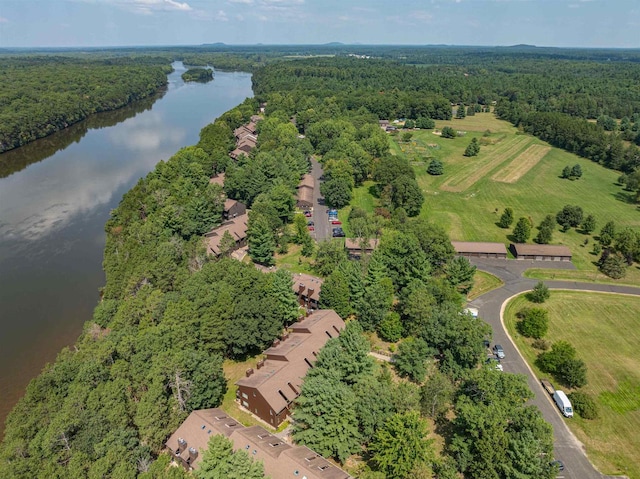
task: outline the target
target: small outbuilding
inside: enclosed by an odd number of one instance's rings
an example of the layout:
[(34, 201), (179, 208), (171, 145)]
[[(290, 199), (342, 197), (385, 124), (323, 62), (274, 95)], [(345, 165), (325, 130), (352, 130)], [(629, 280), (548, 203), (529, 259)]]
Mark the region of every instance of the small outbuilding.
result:
[(507, 258), (507, 251), (506, 247), (503, 243), (481, 242), (457, 242), (455, 241), (451, 243), (455, 250), (457, 255), (468, 257), (505, 259)]
[(359, 259), (363, 254), (371, 254), (377, 248), (379, 241), (378, 239), (370, 239), (364, 243), (361, 238), (345, 238), (345, 248), (350, 259)]
[(228, 220), (245, 214), (247, 209), (246, 210), (246, 205), (242, 203), (232, 199), (227, 199), (224, 203), (223, 215), (224, 219)]
[(572, 257), (571, 251), (567, 246), (559, 245), (527, 244), (511, 244), (510, 248), (516, 259), (523, 260), (556, 261), (571, 261)]

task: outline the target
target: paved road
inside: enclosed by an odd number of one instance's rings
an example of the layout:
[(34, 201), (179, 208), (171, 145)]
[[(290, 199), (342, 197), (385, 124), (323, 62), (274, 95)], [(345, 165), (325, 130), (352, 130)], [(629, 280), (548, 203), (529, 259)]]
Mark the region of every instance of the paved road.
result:
[[(550, 397), (543, 389), (539, 381), (520, 354), (503, 326), (502, 317), (507, 301), (513, 296), (532, 289), (538, 281), (521, 277), (523, 272), (534, 265), (540, 267), (542, 262), (508, 260), (473, 259), (472, 261), (479, 269), (495, 275), (504, 281), (504, 286), (489, 292), (473, 300), (469, 305), (478, 308), (480, 317), (493, 327), (493, 342), (503, 345), (505, 357), (501, 362), (507, 372), (524, 374), (535, 397), (531, 402), (540, 409), (545, 419), (553, 426), (555, 442), (554, 447), (555, 457), (565, 463), (566, 469), (558, 476), (570, 479), (601, 479), (605, 476), (598, 472), (589, 461), (582, 445), (571, 432), (565, 423), (566, 419), (562, 416)], [(640, 295), (640, 288), (612, 285), (583, 283), (568, 281), (544, 281), (550, 289), (580, 290)], [(542, 263), (545, 268), (573, 269), (572, 263), (546, 262)]]
[(313, 197), (313, 203), (314, 205), (312, 218), (315, 224), (315, 231), (311, 233), (313, 237), (319, 242), (332, 237), (332, 232), (328, 217), (326, 210), (327, 209), (320, 191), (321, 180), (320, 179), (323, 173), (321, 166), (317, 160), (313, 159), (311, 161), (312, 167), (311, 174), (315, 181)]

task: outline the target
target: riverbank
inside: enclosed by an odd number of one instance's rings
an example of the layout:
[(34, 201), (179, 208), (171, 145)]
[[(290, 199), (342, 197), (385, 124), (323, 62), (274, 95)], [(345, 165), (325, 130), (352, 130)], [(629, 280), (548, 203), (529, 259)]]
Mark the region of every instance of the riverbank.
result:
[(198, 141), (200, 128), (252, 95), (250, 73), (217, 73), (216, 81), (205, 84), (186, 84), (179, 78), (184, 66), (174, 63), (175, 71), (169, 76), (166, 92), (152, 101), (148, 99), (113, 112), (96, 115), (72, 127), (5, 154), (20, 160), (19, 169), (0, 176), (0, 304), (3, 312), (0, 318), (3, 333), (0, 337), (0, 358), (5, 366), (0, 373), (0, 436), (7, 414), (23, 394), (29, 381), (37, 375), (47, 363), (53, 361), (62, 348), (74, 344), (98, 301), (98, 291), (105, 281), (102, 265), (105, 241), (104, 226), (112, 209), (116, 207), (125, 193), (162, 160), (166, 160), (182, 147)]

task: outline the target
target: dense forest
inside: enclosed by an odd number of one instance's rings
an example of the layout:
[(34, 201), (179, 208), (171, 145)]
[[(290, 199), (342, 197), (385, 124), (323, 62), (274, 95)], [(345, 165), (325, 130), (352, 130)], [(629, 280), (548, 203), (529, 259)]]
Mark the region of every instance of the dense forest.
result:
[(0, 80), (3, 86), (0, 96), (0, 153), (15, 148), (81, 121), (94, 113), (113, 110), (154, 94), (166, 83), (166, 74), (172, 69), (165, 60), (149, 57), (142, 59), (119, 58), (94, 60), (57, 56), (5, 57), (0, 64)]
[[(183, 478), (183, 470), (167, 467), (168, 458), (161, 453), (164, 441), (192, 409), (218, 406), (227, 387), (222, 370), (223, 359), (244, 359), (260, 352), (299, 314), (290, 274), (283, 270), (267, 273), (229, 258), (214, 259), (206, 255), (202, 235), (221, 222), (224, 189), (208, 181), (213, 173), (226, 171), (224, 193), (251, 206), (248, 236), (251, 258), (259, 264), (272, 265), (275, 251), (286, 252), (292, 243), (301, 243), (317, 275), (325, 277), (320, 302), (351, 321), (344, 335), (328, 342), (304, 384), (295, 415), (295, 440), (341, 462), (354, 455), (359, 456), (354, 474), (366, 479), (420, 477), (453, 478), (554, 477), (557, 471), (550, 465), (553, 435), (537, 409), (525, 403), (532, 396), (523, 377), (499, 372), (481, 364), (489, 331), (484, 322), (462, 311), (464, 296), (471, 287), (475, 270), (466, 259), (456, 258), (446, 233), (418, 215), (424, 202), (409, 161), (390, 155), (387, 135), (378, 127), (378, 119), (400, 117), (419, 120), (451, 118), (451, 103), (496, 105), (499, 114), (539, 136), (557, 134), (541, 127), (548, 120), (569, 138), (547, 139), (586, 156), (594, 150), (570, 140), (591, 137), (612, 142), (623, 129), (602, 119), (629, 117), (628, 129), (633, 132), (640, 106), (637, 57), (605, 64), (599, 53), (578, 52), (555, 57), (551, 51), (486, 53), (483, 49), (382, 49), (377, 59), (348, 58), (349, 49), (337, 47), (337, 58), (285, 59), (285, 50), (247, 48), (230, 56), (227, 65), (253, 64), (255, 95), (202, 129), (199, 142), (163, 161), (124, 196), (106, 224), (105, 281), (100, 302), (74, 347), (64, 350), (32, 383), (9, 417), (0, 453), (1, 477)], [(311, 243), (304, 218), (295, 212), (295, 188), (313, 156), (321, 161), (325, 175), (322, 192), (330, 206), (342, 207), (350, 202), (353, 187), (369, 179), (381, 205), (372, 213), (353, 208), (349, 222), (359, 240), (379, 239), (379, 248), (359, 261), (347, 259), (341, 240)], [(190, 55), (190, 64), (216, 64), (214, 53), (205, 49), (151, 50), (146, 57), (85, 60), (66, 58), (53, 68), (66, 73), (83, 67), (109, 83), (100, 99), (114, 106), (123, 83), (133, 88), (142, 77), (150, 91), (163, 84), (169, 59)], [(233, 163), (227, 154), (234, 148), (233, 130), (250, 119), (262, 101), (267, 102), (265, 119), (258, 123), (258, 147)], [(370, 360), (364, 332), (376, 332), (384, 341), (399, 342), (394, 374)], [(48, 62), (38, 58), (10, 60), (9, 65), (36, 68)], [(96, 83), (71, 83), (83, 91), (87, 103), (95, 99)], [(441, 453), (426, 438), (435, 428), (445, 439)], [(617, 164), (610, 155), (591, 159), (630, 172), (635, 166)], [(62, 99), (51, 112), (64, 117), (66, 104)], [(117, 72), (139, 72), (121, 80)], [(7, 113), (14, 125), (20, 116)]]
[(202, 82), (204, 83), (213, 80), (213, 70), (205, 68), (190, 68), (184, 72), (180, 77), (186, 82), (193, 81), (198, 82)]

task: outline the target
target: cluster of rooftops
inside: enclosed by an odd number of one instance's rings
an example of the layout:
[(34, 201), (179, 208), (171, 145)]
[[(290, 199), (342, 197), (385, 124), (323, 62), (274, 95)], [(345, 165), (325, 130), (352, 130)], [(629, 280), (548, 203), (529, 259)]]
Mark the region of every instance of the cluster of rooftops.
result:
[(260, 426), (245, 427), (218, 408), (193, 411), (165, 444), (175, 461), (190, 470), (197, 467), (202, 458), (201, 451), (206, 449), (210, 436), (223, 435), (232, 442), (234, 450), (242, 450), (255, 460), (263, 461), (265, 475), (273, 479), (297, 478), (302, 479), (351, 479), (351, 476), (307, 447), (290, 445)]
[[(332, 310), (317, 310), (294, 324), (264, 352), (264, 358), (257, 363), (256, 371), (252, 368), (248, 369), (245, 377), (237, 381), (237, 401), (241, 407), (275, 428), (289, 415), (291, 405), (300, 394), (303, 380), (308, 370), (313, 367), (318, 353), (328, 340), (339, 335), (346, 323)], [(265, 474), (274, 479), (294, 478), (309, 479), (351, 479), (348, 474), (307, 447), (291, 445), (259, 426), (245, 427), (218, 408), (193, 411), (165, 444), (175, 461), (188, 469), (196, 468), (201, 458), (201, 451), (206, 449), (210, 436), (221, 434), (232, 441), (234, 450), (244, 450), (252, 457), (263, 462)]]

